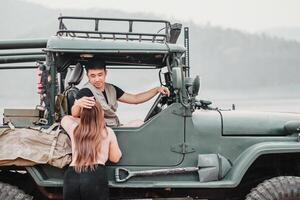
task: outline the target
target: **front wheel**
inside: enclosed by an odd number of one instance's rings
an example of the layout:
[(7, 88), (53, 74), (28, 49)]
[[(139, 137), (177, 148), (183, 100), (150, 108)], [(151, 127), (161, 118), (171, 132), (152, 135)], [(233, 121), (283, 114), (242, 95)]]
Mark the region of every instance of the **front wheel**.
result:
[(34, 199), (30, 196), (26, 194), (21, 190), (14, 186), (12, 186), (8, 184), (0, 182), (0, 199), (3, 200), (30, 200)]
[(288, 176), (279, 176), (281, 177), (276, 177), (265, 181), (257, 186), (257, 187), (252, 189), (250, 193), (246, 196), (246, 200), (300, 200), (300, 177)]

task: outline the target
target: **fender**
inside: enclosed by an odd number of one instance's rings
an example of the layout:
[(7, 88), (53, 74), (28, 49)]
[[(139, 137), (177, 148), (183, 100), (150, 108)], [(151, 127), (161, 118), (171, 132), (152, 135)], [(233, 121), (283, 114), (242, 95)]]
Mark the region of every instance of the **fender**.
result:
[(233, 163), (232, 169), (228, 173), (222, 180), (218, 181), (214, 181), (201, 183), (197, 181), (172, 181), (174, 182), (166, 181), (146, 181), (142, 183), (141, 182), (137, 183), (129, 181), (129, 182), (119, 184), (113, 181), (109, 182), (111, 187), (122, 188), (139, 188), (142, 186), (146, 188), (166, 188), (164, 187), (173, 188), (234, 188), (238, 186), (242, 179), (245, 174), (251, 165), (259, 156), (264, 155), (271, 154), (294, 153), (300, 153), (300, 143), (295, 141), (290, 141), (286, 142), (264, 142), (257, 144), (251, 146), (244, 151)]
[(248, 170), (252, 163), (254, 163), (257, 158), (262, 155), (272, 154), (291, 153), (300, 153), (300, 143), (295, 141), (295, 142), (291, 141), (293, 142), (266, 142), (260, 143), (253, 145), (248, 148), (234, 161), (233, 166), (230, 172), (227, 174), (226, 179), (230, 179), (232, 182), (232, 187), (236, 187), (241, 181), (247, 170)]

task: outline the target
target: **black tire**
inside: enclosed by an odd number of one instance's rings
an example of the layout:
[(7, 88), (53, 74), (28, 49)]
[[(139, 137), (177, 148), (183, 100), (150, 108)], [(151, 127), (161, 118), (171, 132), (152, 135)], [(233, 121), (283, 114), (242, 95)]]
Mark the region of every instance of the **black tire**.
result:
[(3, 200), (30, 200), (34, 199), (30, 196), (26, 194), (21, 190), (18, 188), (14, 186), (12, 186), (8, 184), (0, 182), (0, 199)]
[(251, 192), (247, 195), (246, 200), (300, 200), (300, 177), (288, 176), (283, 176), (279, 177), (276, 177), (265, 181), (257, 186), (257, 187), (252, 189)]

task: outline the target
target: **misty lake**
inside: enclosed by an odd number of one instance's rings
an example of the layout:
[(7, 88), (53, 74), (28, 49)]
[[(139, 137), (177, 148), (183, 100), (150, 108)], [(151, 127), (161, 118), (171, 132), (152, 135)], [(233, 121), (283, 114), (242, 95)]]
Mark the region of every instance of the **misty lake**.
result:
[[(200, 90), (198, 98), (212, 101), (212, 107), (217, 107), (223, 109), (231, 109), (234, 103), (237, 110), (267, 111), (278, 112), (300, 112), (300, 99), (295, 88), (291, 87), (290, 89), (282, 88), (275, 88), (263, 89), (257, 88), (249, 90), (208, 90), (203, 84)], [(1, 87), (0, 98), (0, 121), (2, 124), (3, 110), (5, 108), (33, 108), (39, 104), (39, 97), (36, 91), (36, 78), (34, 70), (22, 70), (14, 71), (2, 70), (0, 73), (0, 83)], [(132, 71), (121, 70), (121, 72), (113, 71), (108, 71), (108, 82), (112, 82), (120, 87), (124, 90), (131, 93), (138, 93), (159, 85), (157, 78), (157, 70), (149, 70), (146, 74), (139, 70), (135, 70), (135, 78), (132, 78)], [(155, 99), (140, 105), (129, 105), (121, 103), (119, 105), (118, 114), (122, 123), (126, 123), (135, 119), (144, 119)], [(206, 83), (203, 79), (202, 82)]]

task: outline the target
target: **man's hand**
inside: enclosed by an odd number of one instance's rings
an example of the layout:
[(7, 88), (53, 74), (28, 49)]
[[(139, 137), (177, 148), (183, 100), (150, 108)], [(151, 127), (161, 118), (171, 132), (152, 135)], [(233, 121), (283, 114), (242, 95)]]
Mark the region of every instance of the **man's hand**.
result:
[(94, 97), (83, 97), (77, 100), (75, 100), (74, 105), (78, 106), (82, 108), (86, 108), (90, 109), (95, 105), (95, 101)]
[(163, 94), (161, 95), (165, 95), (170, 96), (170, 92), (168, 88), (166, 87), (157, 87), (157, 92)]
[(125, 93), (118, 99), (120, 102), (132, 104), (139, 104), (145, 102), (149, 100), (159, 93), (160, 93), (163, 95), (165, 95), (170, 96), (170, 92), (168, 88), (164, 87), (155, 87), (145, 92), (137, 94), (131, 94)]

